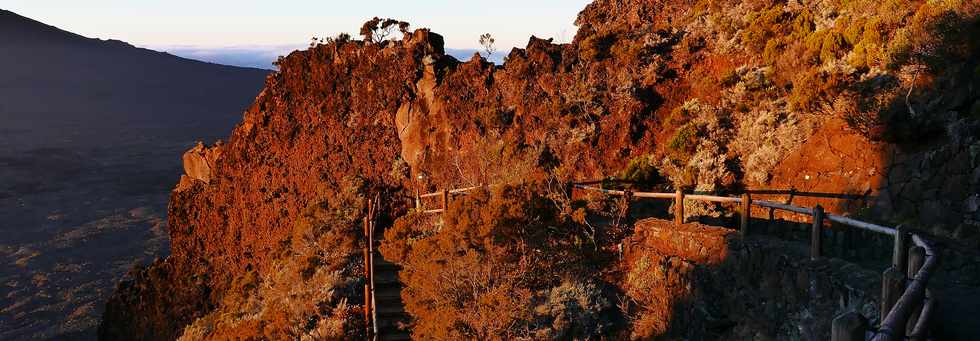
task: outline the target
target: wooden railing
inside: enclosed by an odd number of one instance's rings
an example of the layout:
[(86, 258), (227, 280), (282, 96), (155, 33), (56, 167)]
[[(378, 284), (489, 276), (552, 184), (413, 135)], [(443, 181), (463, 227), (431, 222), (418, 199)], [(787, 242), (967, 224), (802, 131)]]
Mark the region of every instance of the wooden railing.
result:
[[(811, 218), (810, 248), (810, 259), (815, 260), (821, 258), (824, 222), (828, 221), (855, 228), (894, 237), (892, 266), (883, 272), (880, 310), (881, 322), (877, 330), (871, 334), (874, 341), (903, 340), (907, 337), (912, 340), (925, 340), (928, 333), (928, 326), (934, 311), (936, 299), (926, 287), (938, 264), (938, 253), (923, 235), (900, 226), (895, 228), (879, 225), (825, 212), (821, 205), (807, 208), (763, 200), (752, 200), (751, 193), (767, 194), (774, 191), (748, 191), (738, 197), (720, 196), (703, 193), (688, 193), (678, 190), (673, 193), (608, 189), (592, 186), (601, 182), (569, 183), (565, 186), (568, 197), (573, 199), (575, 189), (625, 197), (628, 206), (635, 199), (665, 199), (674, 201), (674, 221), (678, 224), (684, 223), (685, 214), (683, 204), (685, 200), (738, 204), (740, 219), (739, 233), (746, 237), (750, 233), (751, 207), (756, 206), (802, 214)], [(832, 341), (866, 340), (869, 334), (868, 321), (855, 310), (836, 317), (832, 324)], [(477, 186), (416, 195), (416, 211), (427, 214), (446, 212), (453, 197), (484, 187)], [(424, 209), (423, 198), (440, 198), (440, 208)], [(854, 196), (817, 193), (816, 197), (867, 199), (867, 196)], [(807, 192), (792, 192), (798, 196), (807, 196)], [(910, 239), (915, 245), (909, 244)]]
[(364, 316), (366, 324), (366, 335), (369, 340), (373, 339), (378, 331), (375, 294), (374, 259), (375, 249), (375, 234), (380, 201), (377, 197), (372, 200), (368, 199), (365, 215), (363, 219), (363, 231), (366, 242), (363, 250), (365, 278), (364, 291), (365, 302), (364, 307)]

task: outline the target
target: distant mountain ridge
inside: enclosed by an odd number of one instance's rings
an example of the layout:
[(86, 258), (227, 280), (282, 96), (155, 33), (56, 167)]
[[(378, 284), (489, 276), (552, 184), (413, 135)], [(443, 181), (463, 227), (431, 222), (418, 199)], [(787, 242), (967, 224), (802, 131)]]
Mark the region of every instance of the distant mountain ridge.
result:
[(0, 309), (0, 340), (64, 339), (92, 339), (107, 296), (130, 267), (170, 253), (164, 218), (169, 188), (179, 179), (181, 152), (198, 140), (210, 141), (227, 135), (258, 93), (270, 71), (206, 63), (137, 47), (121, 41), (88, 38), (0, 9), (0, 235)]

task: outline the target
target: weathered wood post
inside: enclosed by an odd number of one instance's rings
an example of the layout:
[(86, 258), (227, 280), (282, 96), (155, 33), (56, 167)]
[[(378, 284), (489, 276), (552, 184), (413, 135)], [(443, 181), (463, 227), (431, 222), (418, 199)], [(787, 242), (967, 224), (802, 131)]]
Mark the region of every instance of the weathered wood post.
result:
[(899, 270), (893, 266), (885, 270), (882, 275), (882, 284), (881, 301), (880, 320), (884, 321), (886, 316), (887, 316), (903, 293), (905, 288), (905, 275), (904, 271)]
[(423, 210), (422, 205), (422, 201), (420, 191), (418, 187), (416, 187), (415, 196), (415, 207), (417, 211), (421, 211)]
[(371, 213), (370, 211), (371, 203), (369, 199), (368, 204), (368, 211), (363, 219), (363, 231), (365, 239), (365, 244), (363, 249), (364, 263), (364, 276), (365, 280), (364, 289), (364, 313), (367, 335), (370, 337), (373, 331), (371, 318), (372, 316), (371, 306), (372, 308), (371, 285), (372, 281), (371, 276), (372, 271), (371, 256), (372, 240), (371, 235), (370, 217)]
[(908, 269), (909, 245), (910, 236), (906, 227), (900, 225), (896, 227), (896, 233), (894, 237), (892, 264), (896, 269)]
[(676, 224), (684, 224), (684, 194), (682, 189), (678, 188), (675, 192), (675, 212), (674, 216)]
[(821, 258), (822, 244), (822, 228), (824, 216), (824, 212), (821, 205), (816, 205), (813, 209), (811, 236), (811, 260), (815, 260)]
[(442, 192), (442, 207), (443, 211), (447, 211), (449, 207), (450, 196), (449, 191), (448, 189), (444, 189)]
[[(916, 246), (909, 249), (908, 265), (906, 277), (910, 280), (915, 278), (917, 274), (924, 264), (926, 255), (925, 254), (925, 249), (918, 246)], [(911, 334), (917, 323), (921, 314), (922, 306), (923, 301), (920, 300), (915, 306), (907, 322), (907, 326), (906, 330), (907, 334)]]
[(623, 203), (624, 207), (622, 211), (623, 213), (622, 212), (623, 219), (628, 220), (630, 216), (630, 210), (633, 194), (631, 190), (627, 189), (625, 190), (624, 191), (624, 196)]
[(741, 207), (740, 228), (740, 232), (743, 237), (749, 235), (749, 226), (751, 218), (751, 198), (749, 193), (743, 193), (741, 196)]
[(831, 341), (865, 341), (865, 334), (868, 328), (868, 323), (866, 318), (859, 313), (854, 311), (850, 311), (835, 318), (832, 322), (832, 328)]
[(907, 276), (908, 279), (914, 279), (916, 275), (923, 265), (925, 261), (925, 249), (918, 246), (913, 246), (909, 251), (908, 257)]

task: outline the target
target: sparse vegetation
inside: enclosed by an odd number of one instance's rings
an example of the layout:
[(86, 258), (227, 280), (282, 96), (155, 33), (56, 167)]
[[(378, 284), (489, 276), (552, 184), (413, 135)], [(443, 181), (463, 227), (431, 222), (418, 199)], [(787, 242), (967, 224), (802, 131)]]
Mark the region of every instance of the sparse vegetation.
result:
[(365, 201), (362, 197), (364, 182), (356, 178), (348, 178), (339, 197), (307, 208), (294, 225), (292, 238), (284, 244), (271, 269), (262, 277), (254, 269), (234, 278), (217, 309), (186, 327), (181, 340), (203, 340), (215, 338), (328, 340), (343, 340), (360, 337), (363, 320), (356, 304), (363, 301), (361, 286), (363, 282), (360, 275), (359, 220)]
[(483, 48), (487, 58), (491, 57), (496, 50), (495, 44), (495, 40), (490, 33), (486, 33), (481, 35), (479, 39), (479, 43)]
[(374, 18), (364, 23), (360, 30), (360, 34), (364, 39), (365, 42), (381, 43), (387, 39), (396, 29), (404, 35), (408, 34), (411, 25), (409, 23), (390, 18), (382, 19), (374, 16)]
[(403, 292), (406, 308), (416, 318), (412, 337), (431, 339), (593, 338), (609, 331), (611, 306), (598, 287), (587, 280), (594, 277), (594, 267), (600, 266), (585, 226), (566, 215), (534, 185), (497, 186), (492, 192), (483, 190), (456, 200), (440, 221), (432, 221), (416, 214), (399, 219), (385, 234), (386, 241), (381, 250), (385, 257), (401, 263), (405, 268), (401, 276), (407, 287)]

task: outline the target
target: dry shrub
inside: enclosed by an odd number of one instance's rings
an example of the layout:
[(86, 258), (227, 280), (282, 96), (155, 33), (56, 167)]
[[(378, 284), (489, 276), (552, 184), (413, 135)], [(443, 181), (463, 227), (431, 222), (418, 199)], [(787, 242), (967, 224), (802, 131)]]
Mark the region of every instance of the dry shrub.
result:
[(760, 11), (751, 13), (747, 17), (746, 21), (748, 25), (742, 30), (741, 39), (746, 46), (757, 51), (762, 50), (766, 45), (769, 40), (781, 34), (787, 21), (788, 17), (784, 11), (784, 8), (780, 3)]
[(626, 277), (625, 283), (626, 293), (637, 305), (637, 312), (631, 315), (633, 329), (631, 339), (653, 339), (667, 333), (676, 318), (679, 303), (691, 294), (690, 277), (694, 270), (694, 266), (680, 258), (661, 255), (655, 252), (645, 252), (639, 259), (635, 260)]
[(399, 277), (406, 286), (402, 294), (407, 310), (414, 318), (413, 337), (423, 339), (524, 339), (547, 335), (574, 338), (601, 335), (606, 329), (605, 309), (610, 306), (588, 284), (567, 284), (569, 278), (586, 279), (594, 275), (595, 251), (584, 226), (574, 221), (541, 192), (538, 185), (497, 186), (493, 191), (479, 190), (453, 202), (441, 220), (411, 214), (400, 219), (386, 232), (381, 251), (386, 258), (399, 262), (404, 267)]
[(737, 136), (733, 141), (734, 150), (739, 154), (742, 162), (743, 182), (758, 184), (765, 184), (769, 179), (771, 170), (790, 152), (800, 146), (813, 131), (813, 123), (804, 115), (787, 111), (783, 102), (766, 102), (761, 109), (746, 114), (737, 121)]
[(271, 268), (263, 275), (250, 271), (233, 279), (218, 308), (186, 327), (180, 340), (245, 339), (345, 340), (360, 337), (363, 320), (358, 312), (360, 308), (349, 303), (363, 299), (360, 289), (363, 282), (358, 267), (360, 263), (359, 222), (364, 205), (364, 183), (356, 179), (346, 179), (344, 188), (335, 199), (307, 208), (295, 223), (291, 239), (286, 243)]
[[(490, 137), (491, 138), (481, 138), (465, 141), (460, 141), (460, 148), (452, 155), (451, 167), (458, 176), (458, 184), (465, 186), (473, 186), (484, 184), (518, 183), (524, 179), (539, 177), (541, 171), (538, 167), (542, 160), (545, 164), (550, 151), (544, 145), (530, 146), (516, 146), (503, 139)], [(500, 166), (506, 164), (507, 168)]]
[(793, 83), (793, 91), (788, 98), (791, 110), (806, 113), (826, 113), (832, 106), (833, 100), (856, 81), (855, 74), (856, 70), (848, 64), (842, 63), (831, 63), (821, 68), (806, 72)]
[(706, 187), (713, 191), (717, 187), (724, 187), (732, 178), (731, 171), (728, 164), (727, 145), (731, 138), (731, 125), (727, 112), (716, 107), (702, 103), (697, 100), (691, 100), (683, 104), (683, 110), (691, 116), (691, 120), (686, 125), (676, 132), (674, 137), (667, 145), (668, 153), (660, 163), (659, 168), (663, 174), (673, 182), (676, 187)]
[(570, 279), (551, 289), (544, 302), (535, 308), (535, 312), (538, 316), (547, 317), (551, 320), (545, 322), (543, 327), (534, 334), (535, 339), (561, 340), (576, 339), (586, 339), (593, 336), (605, 334), (613, 324), (607, 311), (614, 307), (602, 291), (600, 287), (593, 282), (576, 279)]

